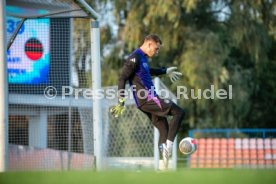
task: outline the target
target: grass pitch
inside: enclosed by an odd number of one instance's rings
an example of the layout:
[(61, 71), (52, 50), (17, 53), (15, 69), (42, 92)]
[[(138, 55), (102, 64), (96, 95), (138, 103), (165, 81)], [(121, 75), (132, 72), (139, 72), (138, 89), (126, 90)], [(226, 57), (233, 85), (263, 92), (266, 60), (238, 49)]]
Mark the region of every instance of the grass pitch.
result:
[(100, 172), (92, 171), (76, 171), (60, 172), (56, 171), (34, 172), (8, 172), (0, 174), (0, 183), (3, 184), (76, 184), (106, 184), (104, 183), (113, 184), (174, 184), (172, 183), (179, 184), (276, 184), (276, 170), (258, 169), (247, 170), (243, 169), (183, 169), (183, 170), (163, 172), (145, 171), (104, 171)]

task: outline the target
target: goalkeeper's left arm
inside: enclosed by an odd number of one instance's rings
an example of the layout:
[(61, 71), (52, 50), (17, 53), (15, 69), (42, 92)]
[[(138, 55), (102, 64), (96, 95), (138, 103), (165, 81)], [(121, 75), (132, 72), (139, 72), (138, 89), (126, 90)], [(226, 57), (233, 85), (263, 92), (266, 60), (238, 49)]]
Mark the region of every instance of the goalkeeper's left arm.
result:
[(158, 69), (154, 68), (150, 68), (150, 73), (151, 75), (156, 76), (160, 75), (167, 74), (172, 82), (173, 83), (177, 81), (182, 74), (182, 73), (175, 71), (176, 69), (177, 71), (177, 67), (169, 67), (167, 68), (163, 67)]

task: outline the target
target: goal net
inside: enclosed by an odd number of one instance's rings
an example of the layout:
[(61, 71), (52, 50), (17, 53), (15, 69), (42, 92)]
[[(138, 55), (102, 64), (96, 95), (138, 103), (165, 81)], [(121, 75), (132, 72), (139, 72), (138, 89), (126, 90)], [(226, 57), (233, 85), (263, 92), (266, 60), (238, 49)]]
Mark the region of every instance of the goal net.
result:
[[(100, 114), (95, 113), (98, 106), (93, 97), (93, 84), (100, 81), (100, 77), (95, 77), (95, 60), (92, 58), (99, 54), (92, 47), (93, 34), (91, 30), (91, 16), (93, 20), (93, 11), (81, 1), (59, 0), (9, 0), (6, 9), (7, 13), (6, 20), (7, 37), (6, 41), (8, 46), (7, 58), (9, 95), (9, 130), (8, 134), (9, 146), (9, 165), (8, 170), (59, 170), (82, 169), (93, 169), (99, 166), (103, 168), (159, 168), (159, 155), (157, 150), (158, 135), (146, 116), (135, 107), (134, 100), (127, 101), (127, 109), (125, 115), (117, 119), (110, 116), (110, 108), (117, 103), (117, 99), (108, 99), (104, 97), (100, 102)], [(158, 79), (159, 89), (169, 90)], [(172, 158), (171, 167), (175, 167), (176, 157)], [(177, 98), (169, 91), (170, 98), (174, 100)], [(107, 87), (102, 90), (112, 89), (117, 90), (113, 87)], [(102, 120), (97, 125), (98, 117)]]
[[(158, 143), (159, 139), (159, 135), (158, 130), (154, 128), (152, 124), (146, 115), (137, 109), (133, 96), (130, 96), (126, 103), (126, 109), (123, 115), (118, 118), (115, 118), (109, 113), (112, 106), (116, 105), (118, 99), (112, 100), (107, 100), (105, 104), (105, 108), (103, 110), (103, 117), (105, 117), (105, 126), (104, 130), (108, 133), (105, 136), (105, 150), (107, 161), (107, 167), (113, 169), (111, 168), (120, 169), (163, 169), (163, 163), (159, 155)], [(161, 95), (165, 93), (167, 98), (172, 100), (176, 103), (176, 98), (172, 92), (161, 82), (159, 78), (155, 78), (154, 83), (158, 94)], [(174, 141), (173, 154), (172, 159), (169, 163), (169, 169), (176, 169), (176, 162), (177, 158), (176, 154), (177, 150), (176, 145), (176, 141)], [(129, 87), (125, 88), (129, 91)]]
[[(93, 14), (83, 1), (57, 0), (9, 0), (6, 5), (6, 19), (7, 45), (8, 49), (7, 56), (7, 65), (9, 96), (9, 130), (8, 134), (9, 146), (9, 159), (8, 170), (57, 170), (80, 169), (91, 169), (95, 167), (95, 159), (92, 108), (92, 100), (83, 98), (82, 90), (87, 89), (92, 89), (91, 55), (91, 20), (93, 20)], [(73, 93), (77, 89), (82, 89), (77, 93)]]

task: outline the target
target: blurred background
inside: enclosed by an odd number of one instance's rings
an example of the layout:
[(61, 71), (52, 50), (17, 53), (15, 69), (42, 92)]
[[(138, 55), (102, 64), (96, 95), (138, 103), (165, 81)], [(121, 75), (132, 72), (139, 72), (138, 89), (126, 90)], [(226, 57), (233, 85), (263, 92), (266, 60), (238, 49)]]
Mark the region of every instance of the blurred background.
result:
[[(150, 60), (150, 67), (163, 67), (176, 66), (183, 75), (179, 81), (173, 84), (166, 75), (154, 79), (155, 85), (169, 92), (170, 98), (186, 110), (186, 117), (182, 123), (178, 137), (175, 141), (174, 150), (170, 168), (233, 168), (237, 167), (268, 168), (275, 168), (276, 164), (276, 81), (276, 18), (276, 2), (272, 0), (146, 0), (86, 0), (87, 5), (91, 7), (100, 15), (98, 21), (89, 13), (90, 9), (83, 5), (82, 0), (73, 1), (67, 0), (44, 1), (36, 0), (7, 0), (6, 12), (7, 43), (17, 30), (15, 41), (11, 43), (7, 53), (9, 93), (8, 109), (9, 113), (8, 123), (9, 161), (8, 170), (50, 170), (95, 169), (99, 163), (104, 168), (137, 169), (159, 169), (161, 164), (157, 148), (158, 134), (146, 116), (137, 109), (133, 100), (127, 101), (127, 111), (122, 117), (115, 119), (109, 113), (109, 108), (117, 103), (117, 99), (104, 99), (95, 107), (92, 98), (86, 98), (83, 89), (92, 89), (95, 81), (100, 81), (103, 90), (117, 89), (118, 77), (125, 59), (135, 49), (141, 45), (145, 36), (152, 33), (158, 34), (162, 38), (163, 45), (157, 57)], [(184, 86), (190, 91), (209, 89), (213, 86), (215, 90), (224, 89), (229, 93), (231, 85), (232, 98), (222, 99), (177, 98), (177, 86)], [(198, 151), (189, 158), (179, 153), (177, 145), (182, 138), (189, 136), (198, 139)], [(93, 59), (99, 52), (95, 54), (93, 44), (97, 43), (97, 38), (94, 33), (99, 28), (100, 53), (99, 57), (101, 68), (93, 71)], [(62, 98), (63, 85), (79, 91)], [(100, 132), (95, 125), (95, 117), (100, 117)], [(48, 97), (44, 94), (48, 86), (54, 87)], [(96, 116), (91, 112), (96, 108), (101, 109)], [(95, 158), (103, 157), (101, 162), (95, 163)], [(97, 136), (101, 137), (99, 146)], [(100, 72), (98, 76), (93, 74)], [(200, 96), (196, 92), (194, 96)], [(97, 149), (101, 149), (100, 155)], [(52, 94), (55, 89), (56, 94)]]
[[(177, 103), (186, 110), (187, 114), (182, 124), (179, 135), (179, 139), (188, 135), (188, 131), (192, 129), (245, 129), (271, 129), (276, 127), (275, 119), (276, 87), (275, 77), (276, 65), (276, 42), (275, 1), (267, 0), (209, 0), (205, 1), (193, 0), (175, 0), (169, 1), (161, 0), (155, 1), (151, 0), (139, 1), (102, 1), (102, 8), (110, 11), (115, 18), (101, 29), (101, 34), (103, 78), (103, 85), (117, 85), (118, 76), (123, 60), (131, 51), (140, 46), (145, 35), (152, 33), (160, 34), (163, 44), (157, 58), (152, 59), (150, 65), (154, 67), (167, 66), (176, 66), (183, 75), (180, 81), (172, 85), (166, 76), (161, 78), (165, 85), (176, 95), (178, 86), (185, 86), (189, 89), (209, 89), (211, 84), (216, 89), (227, 89), (231, 84), (233, 99), (188, 99), (178, 98)], [(226, 130), (205, 132), (200, 131), (190, 132), (190, 136), (201, 138), (215, 137), (226, 138), (232, 137), (237, 138), (245, 137), (258, 138), (275, 137), (275, 132), (263, 136), (262, 132), (248, 130), (243, 132), (230, 130), (226, 134)], [(207, 144), (203, 138), (198, 146), (203, 150), (206, 143), (207, 149), (212, 149), (212, 140)], [(203, 158), (212, 157), (203, 151)], [(202, 158), (202, 155), (197, 155), (197, 158)], [(179, 154), (179, 158), (184, 157)]]
[[(140, 45), (145, 35), (156, 32), (162, 38), (163, 44), (157, 58), (152, 59), (151, 66), (176, 66), (184, 75), (177, 84), (171, 85), (166, 77), (162, 78), (165, 84), (176, 93), (176, 85), (183, 85), (190, 89), (206, 89), (213, 85), (217, 88), (228, 89), (228, 85), (233, 85), (233, 99), (229, 100), (179, 99), (178, 104), (187, 110), (187, 116), (182, 125), (182, 131), (192, 128), (275, 128), (275, 98), (276, 92), (275, 73), (276, 69), (275, 52), (276, 25), (275, 18), (275, 1), (269, 0), (209, 0), (205, 1), (193, 0), (174, 0), (170, 1), (160, 0), (155, 1), (151, 0), (139, 1), (132, 0), (124, 1), (117, 0), (113, 1), (100, 1), (101, 5), (98, 10), (106, 9), (111, 12), (114, 17), (110, 24), (104, 25), (101, 30), (101, 35), (103, 78), (103, 85), (117, 85), (119, 71), (124, 59), (129, 53)], [(101, 18), (108, 19), (104, 14)]]

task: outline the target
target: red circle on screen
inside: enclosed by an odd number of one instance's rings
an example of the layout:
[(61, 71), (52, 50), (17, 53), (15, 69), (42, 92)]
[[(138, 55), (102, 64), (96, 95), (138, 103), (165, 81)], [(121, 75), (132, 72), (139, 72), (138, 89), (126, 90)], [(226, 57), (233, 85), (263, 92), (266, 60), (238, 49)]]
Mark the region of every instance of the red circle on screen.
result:
[(43, 46), (42, 44), (38, 39), (34, 38), (30, 38), (25, 44), (25, 52), (28, 58), (32, 60), (37, 60), (41, 58), (43, 53)]

